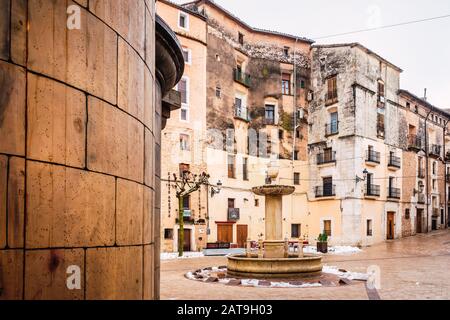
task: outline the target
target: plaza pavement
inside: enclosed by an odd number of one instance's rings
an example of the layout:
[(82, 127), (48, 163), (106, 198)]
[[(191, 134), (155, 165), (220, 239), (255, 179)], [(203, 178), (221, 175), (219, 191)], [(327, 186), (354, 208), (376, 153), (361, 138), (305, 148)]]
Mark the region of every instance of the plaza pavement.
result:
[[(366, 272), (369, 266), (379, 266), (381, 273), (381, 288), (377, 291), (381, 299), (450, 299), (450, 230), (444, 230), (426, 234), (422, 234), (412, 237), (393, 241), (389, 241), (366, 248), (360, 253), (348, 255), (325, 255), (323, 260), (324, 264), (337, 267), (356, 272)], [(369, 299), (364, 282), (357, 282), (350, 286), (306, 288), (261, 288), (228, 286), (216, 283), (206, 283), (189, 280), (184, 277), (185, 273), (202, 267), (226, 265), (226, 257), (203, 257), (195, 258), (161, 261), (161, 299), (228, 300), (292, 299), (296, 300), (309, 299)]]

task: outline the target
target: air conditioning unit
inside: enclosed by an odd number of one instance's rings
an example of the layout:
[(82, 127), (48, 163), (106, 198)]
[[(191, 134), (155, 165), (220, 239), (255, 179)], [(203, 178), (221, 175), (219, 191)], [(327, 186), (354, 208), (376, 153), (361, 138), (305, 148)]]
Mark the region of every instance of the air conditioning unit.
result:
[(301, 109), (297, 110), (297, 117), (299, 120), (303, 120), (305, 117), (305, 110), (303, 108), (299, 108)]
[(384, 96), (379, 96), (379, 100), (381, 103), (385, 103), (386, 100)]
[(309, 91), (307, 95), (307, 101), (310, 102), (314, 99), (314, 95), (313, 91)]

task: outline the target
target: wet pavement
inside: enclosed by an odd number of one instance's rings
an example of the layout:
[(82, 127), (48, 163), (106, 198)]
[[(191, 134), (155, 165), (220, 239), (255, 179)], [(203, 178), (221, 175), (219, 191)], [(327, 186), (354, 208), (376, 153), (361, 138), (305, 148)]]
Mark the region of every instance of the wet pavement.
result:
[(215, 283), (204, 283), (186, 279), (184, 275), (189, 271), (210, 266), (219, 266), (226, 265), (226, 257), (208, 257), (161, 261), (161, 299), (222, 299), (230, 300), (265, 299), (355, 299), (359, 300), (376, 299), (450, 299), (450, 230), (445, 230), (427, 234), (422, 234), (404, 239), (386, 242), (367, 248), (363, 248), (363, 252), (349, 255), (325, 255), (323, 261), (325, 265), (334, 266), (353, 272), (367, 273), (369, 267), (373, 270), (379, 270), (380, 287), (376, 291), (367, 289), (364, 282), (350, 286), (305, 288), (272, 288), (228, 286)]

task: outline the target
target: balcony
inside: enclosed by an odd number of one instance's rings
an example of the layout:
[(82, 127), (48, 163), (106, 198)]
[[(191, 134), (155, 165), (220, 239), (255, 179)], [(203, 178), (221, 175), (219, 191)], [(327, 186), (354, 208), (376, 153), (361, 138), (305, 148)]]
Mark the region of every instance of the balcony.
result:
[(326, 106), (330, 106), (338, 102), (337, 90), (335, 90), (333, 91), (327, 92), (326, 96), (325, 97), (325, 104)]
[[(184, 209), (183, 214), (183, 222), (186, 223), (190, 224), (194, 223), (194, 217), (192, 215), (192, 211), (188, 209)], [(179, 220), (177, 217), (176, 219), (176, 224), (180, 223), (179, 222)]]
[(400, 169), (401, 167), (401, 158), (396, 156), (390, 155), (389, 158), (388, 164), (388, 168), (393, 169)]
[(380, 197), (380, 185), (367, 184), (365, 190), (365, 196), (368, 197)]
[(336, 152), (334, 151), (329, 151), (331, 152), (326, 152), (318, 154), (317, 155), (317, 165), (321, 165), (333, 163), (336, 163)]
[(251, 86), (251, 78), (249, 74), (243, 72), (238, 69), (234, 69), (233, 71), (233, 75), (234, 81), (235, 81), (243, 85), (248, 88)]
[(235, 105), (234, 108), (234, 117), (238, 119), (243, 120), (248, 122), (250, 120), (249, 117), (248, 112), (246, 107), (238, 106)]
[(325, 125), (325, 137), (327, 137), (335, 135), (339, 133), (339, 123), (337, 120), (336, 122), (332, 122), (328, 124)]
[(332, 197), (336, 196), (335, 187), (335, 185), (325, 185), (323, 186), (319, 186), (315, 187), (315, 197), (317, 198)]
[(433, 208), (432, 212), (432, 216), (435, 218), (440, 216), (440, 209), (438, 208)]
[(395, 199), (399, 200), (401, 197), (401, 190), (402, 189), (398, 188), (389, 187), (387, 191), (387, 198), (390, 199)]
[(366, 156), (366, 162), (373, 164), (380, 164), (380, 152), (377, 152), (372, 150), (368, 150)]
[(240, 209), (238, 208), (228, 208), (228, 213), (227, 218), (228, 216), (228, 221), (236, 221), (240, 219)]
[(441, 147), (442, 146), (433, 144), (433, 145), (430, 146), (429, 156), (435, 158), (439, 158), (441, 155)]
[(425, 202), (426, 198), (424, 193), (419, 193), (417, 199), (418, 204), (425, 204)]
[(408, 135), (408, 148), (413, 151), (415, 151), (417, 152), (422, 150), (422, 138), (416, 135)]
[(418, 172), (418, 178), (423, 179), (424, 179), (426, 175), (425, 173), (425, 169), (423, 167), (419, 167)]
[(450, 151), (447, 151), (445, 157), (445, 161), (450, 163)]

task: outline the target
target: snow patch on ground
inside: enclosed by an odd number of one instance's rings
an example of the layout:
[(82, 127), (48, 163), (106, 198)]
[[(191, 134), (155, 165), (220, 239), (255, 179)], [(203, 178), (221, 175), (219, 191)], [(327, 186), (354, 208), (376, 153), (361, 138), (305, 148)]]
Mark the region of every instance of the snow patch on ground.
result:
[(204, 257), (204, 256), (203, 252), (184, 252), (182, 257), (180, 257), (178, 256), (178, 252), (171, 253), (163, 252), (162, 254), (161, 252), (160, 259), (163, 260), (173, 260), (178, 259), (195, 258)]
[[(328, 253), (337, 255), (344, 254), (353, 254), (362, 252), (362, 250), (357, 247), (347, 246), (335, 246), (333, 247), (329, 247), (328, 249)], [(317, 252), (317, 248), (313, 246), (305, 246), (303, 249), (304, 253), (315, 254), (322, 254), (321, 252)]]
[(328, 266), (324, 265), (322, 271), (322, 272), (336, 275), (342, 278), (345, 278), (351, 280), (356, 280), (367, 281), (368, 277), (368, 274), (364, 273), (350, 272), (339, 268), (334, 266)]

